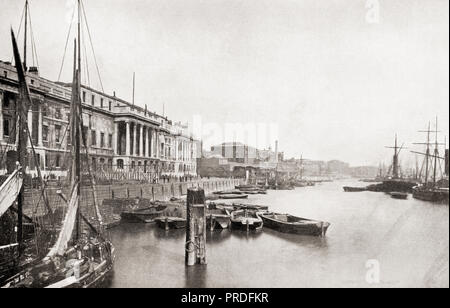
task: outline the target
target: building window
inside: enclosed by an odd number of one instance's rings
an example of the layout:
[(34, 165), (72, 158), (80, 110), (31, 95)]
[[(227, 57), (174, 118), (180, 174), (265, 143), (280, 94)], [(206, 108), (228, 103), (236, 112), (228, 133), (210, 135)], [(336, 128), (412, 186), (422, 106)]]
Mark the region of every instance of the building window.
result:
[(88, 134), (88, 128), (87, 126), (83, 126), (82, 133), (82, 138), (83, 140), (83, 137), (87, 144), (88, 140), (87, 142)]
[(113, 140), (113, 135), (111, 134), (109, 134), (108, 139), (108, 147), (110, 148), (114, 147), (112, 146)]
[(10, 133), (10, 119), (9, 119), (5, 117), (3, 123), (4, 138), (5, 137), (9, 137)]
[(92, 146), (96, 146), (97, 144), (96, 136), (96, 132), (97, 131), (93, 130), (91, 132), (91, 144)]
[(101, 97), (100, 103), (100, 107), (103, 108), (104, 99), (102, 98)]
[(48, 126), (44, 125), (42, 128), (42, 135), (43, 141), (48, 141)]
[(61, 141), (61, 127), (60, 125), (56, 125), (55, 128), (55, 141), (58, 143), (62, 142)]
[(55, 108), (55, 117), (56, 119), (60, 119), (62, 118), (61, 109), (59, 108)]
[(105, 135), (106, 134), (102, 133), (100, 135), (100, 147), (103, 148), (105, 147), (105, 139), (104, 141), (105, 137)]
[(58, 169), (60, 166), (60, 156), (58, 153), (55, 157), (55, 165)]
[(4, 99), (3, 102), (3, 108), (8, 109), (10, 107), (10, 103), (9, 99)]
[(119, 169), (123, 169), (124, 167), (124, 161), (122, 159), (118, 159), (120, 160), (117, 160), (117, 168)]
[(112, 109), (112, 103), (113, 102), (109, 101), (109, 111), (113, 110)]
[(83, 100), (83, 102), (86, 102), (86, 93), (84, 90), (82, 94)]
[(48, 111), (46, 106), (44, 104), (41, 108), (42, 115), (43, 117), (47, 117), (48, 115)]
[(7, 78), (8, 76), (8, 72), (6, 71), (2, 72), (4, 73), (4, 78)]
[(94, 106), (95, 106), (95, 97), (96, 96), (92, 95), (91, 100), (91, 105)]

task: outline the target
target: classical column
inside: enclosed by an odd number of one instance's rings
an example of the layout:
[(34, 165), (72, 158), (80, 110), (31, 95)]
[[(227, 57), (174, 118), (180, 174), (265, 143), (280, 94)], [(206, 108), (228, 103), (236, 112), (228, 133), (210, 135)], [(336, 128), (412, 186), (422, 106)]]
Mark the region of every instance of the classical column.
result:
[(144, 156), (143, 141), (143, 126), (141, 123), (140, 127), (139, 144), (139, 151), (138, 155), (140, 156)]
[(153, 138), (153, 131), (151, 127), (149, 127), (148, 130), (148, 147), (147, 145), (148, 153), (148, 157), (153, 157), (152, 150), (153, 152), (153, 144), (152, 146)]
[(128, 121), (126, 121), (126, 156), (131, 156), (130, 149), (131, 151), (130, 140), (130, 122)]
[(41, 147), (43, 146), (43, 121), (42, 108), (42, 104), (45, 102), (41, 102), (41, 104), (39, 104), (38, 115), (38, 146)]
[(120, 135), (119, 132), (119, 124), (120, 123), (116, 122), (114, 124), (113, 138), (112, 143), (114, 156), (118, 154), (118, 143), (119, 145), (118, 136)]
[(145, 142), (144, 153), (144, 157), (148, 157), (149, 140), (149, 128), (145, 126), (144, 128), (145, 136)]
[(3, 98), (4, 100), (3, 92), (4, 91), (0, 90), (0, 141), (3, 140), (4, 135), (3, 128)]
[(156, 158), (157, 158), (157, 151), (158, 147), (157, 136), (156, 130), (153, 130), (153, 157)]
[(132, 154), (133, 156), (136, 155), (137, 144), (136, 140), (137, 136), (137, 125), (136, 121), (133, 125), (133, 145)]

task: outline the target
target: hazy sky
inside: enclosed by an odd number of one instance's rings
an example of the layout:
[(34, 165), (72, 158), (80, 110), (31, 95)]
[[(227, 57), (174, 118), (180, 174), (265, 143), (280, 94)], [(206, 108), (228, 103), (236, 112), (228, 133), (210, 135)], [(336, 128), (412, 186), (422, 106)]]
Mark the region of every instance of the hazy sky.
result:
[[(354, 164), (376, 164), (390, 159), (391, 151), (383, 147), (393, 143), (395, 132), (404, 143), (422, 141), (424, 136), (417, 132), (438, 114), (443, 137), (448, 134), (449, 70), (449, 2), (445, 0), (413, 0), (379, 1), (379, 22), (375, 23), (366, 5), (378, 1), (354, 0), (139, 0), (84, 0), (102, 80), (107, 93), (117, 92), (118, 97), (131, 100), (133, 72), (136, 72), (136, 103), (162, 113), (164, 102), (166, 114), (172, 119), (193, 122), (194, 115), (200, 115), (206, 128), (222, 128), (231, 123), (259, 127), (256, 138), (265, 146), (274, 142), (264, 125), (277, 127), (280, 148), (288, 157), (295, 156), (318, 159), (341, 159)], [(41, 75), (52, 80), (57, 79), (72, 11), (71, 0), (30, 0), (34, 34), (38, 52)], [(11, 60), (9, 30), (10, 24), (17, 30), (24, 2), (20, 0), (0, 0), (0, 59)], [(68, 54), (62, 81), (70, 81), (72, 54)], [(89, 65), (91, 85), (99, 89), (94, 65), (91, 59)], [(207, 144), (224, 141), (217, 132), (206, 136)], [(406, 150), (402, 160), (406, 162), (415, 160)]]

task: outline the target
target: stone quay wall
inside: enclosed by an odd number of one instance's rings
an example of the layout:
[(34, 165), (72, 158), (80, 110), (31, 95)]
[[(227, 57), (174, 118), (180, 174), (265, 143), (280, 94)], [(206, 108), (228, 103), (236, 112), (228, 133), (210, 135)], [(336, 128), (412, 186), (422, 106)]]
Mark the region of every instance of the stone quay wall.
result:
[[(179, 198), (186, 195), (189, 188), (201, 188), (205, 190), (205, 194), (211, 194), (215, 192), (234, 189), (238, 185), (243, 184), (243, 180), (239, 179), (227, 179), (216, 178), (212, 179), (206, 179), (183, 182), (178, 182), (159, 184), (146, 184), (127, 182), (96, 186), (96, 200), (105, 221), (108, 225), (116, 222), (118, 213), (114, 207), (114, 202), (102, 202), (105, 200), (122, 199), (146, 199), (152, 201), (168, 201), (173, 198)], [(36, 189), (26, 189), (25, 196), (24, 213), (30, 217), (42, 216), (47, 212), (41, 198), (41, 191)], [(47, 198), (52, 209), (56, 211), (57, 215), (57, 219), (62, 219), (66, 205), (62, 198), (58, 194), (58, 188), (48, 187), (46, 190)], [(82, 187), (81, 192), (81, 208), (83, 213), (89, 218), (95, 217), (94, 200), (94, 195), (91, 187)], [(62, 191), (66, 198), (70, 198), (70, 193), (69, 189), (63, 189)]]

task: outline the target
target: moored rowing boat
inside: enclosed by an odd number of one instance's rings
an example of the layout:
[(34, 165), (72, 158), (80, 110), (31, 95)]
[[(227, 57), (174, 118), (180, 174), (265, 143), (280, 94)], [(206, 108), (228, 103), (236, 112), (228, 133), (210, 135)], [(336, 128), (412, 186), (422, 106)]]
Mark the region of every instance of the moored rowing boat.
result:
[(268, 214), (261, 214), (260, 217), (262, 218), (265, 227), (273, 229), (280, 232), (287, 233), (297, 234), (301, 235), (320, 236), (325, 236), (328, 229), (331, 223), (321, 221), (317, 221), (294, 216), (287, 214), (270, 213)]

